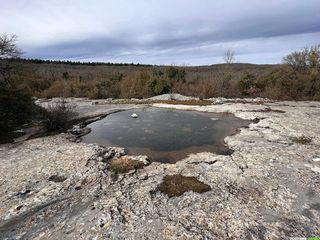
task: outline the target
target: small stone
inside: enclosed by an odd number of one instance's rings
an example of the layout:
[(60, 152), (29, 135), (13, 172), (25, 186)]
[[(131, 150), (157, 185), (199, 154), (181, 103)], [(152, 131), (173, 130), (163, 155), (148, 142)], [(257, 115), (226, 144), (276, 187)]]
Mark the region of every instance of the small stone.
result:
[(219, 105), (224, 103), (224, 99), (220, 98), (216, 98), (218, 99), (215, 99), (214, 103)]
[(96, 158), (96, 160), (101, 162), (104, 161), (104, 158), (99, 156), (99, 157)]
[(53, 175), (49, 177), (48, 181), (57, 182), (55, 183), (64, 182), (67, 178), (66, 177), (57, 175)]
[(315, 157), (311, 160), (315, 162), (320, 162), (320, 157), (316, 156), (318, 157)]
[(24, 206), (20, 205), (16, 207), (17, 212), (18, 211)]

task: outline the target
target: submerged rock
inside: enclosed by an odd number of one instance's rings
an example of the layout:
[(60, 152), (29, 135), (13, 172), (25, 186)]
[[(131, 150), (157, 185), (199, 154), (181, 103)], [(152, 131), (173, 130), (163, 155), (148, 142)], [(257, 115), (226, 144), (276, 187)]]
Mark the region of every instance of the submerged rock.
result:
[(68, 130), (68, 132), (79, 137), (83, 136), (91, 132), (91, 129), (86, 127), (82, 127), (78, 125), (74, 125), (72, 129)]

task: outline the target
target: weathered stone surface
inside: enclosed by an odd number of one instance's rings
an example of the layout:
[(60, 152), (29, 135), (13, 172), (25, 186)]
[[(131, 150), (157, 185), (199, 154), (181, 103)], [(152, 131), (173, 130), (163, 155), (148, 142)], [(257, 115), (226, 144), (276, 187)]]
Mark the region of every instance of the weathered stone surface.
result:
[[(102, 115), (110, 114), (118, 111), (127, 110), (135, 108), (141, 108), (146, 105), (142, 105), (125, 104), (131, 101), (127, 99), (122, 101), (126, 103), (124, 103), (120, 100), (113, 100), (111, 104), (109, 100), (89, 100), (85, 98), (66, 98), (63, 100), (75, 107), (75, 111), (79, 114), (75, 118), (91, 118), (85, 121), (87, 124), (95, 120), (95, 117), (97, 121)], [(45, 108), (46, 108), (51, 104), (58, 101), (61, 101), (61, 98), (54, 98), (50, 100), (46, 100), (40, 99), (36, 101), (37, 104)], [(99, 104), (94, 104), (97, 102)]]
[[(320, 103), (314, 102), (277, 102), (261, 105), (253, 104), (231, 103), (209, 106), (175, 106), (160, 104), (155, 106), (191, 110), (214, 112), (231, 112), (244, 119), (260, 119), (235, 135), (227, 137), (225, 141), (234, 152), (231, 156), (222, 156), (211, 153), (193, 154), (175, 164), (162, 164), (154, 162), (143, 168), (123, 174), (116, 175), (107, 170), (109, 159), (123, 156), (125, 152), (120, 148), (102, 148), (92, 144), (74, 143), (67, 140), (65, 134), (26, 141), (20, 144), (0, 146), (0, 239), (242, 239), (276, 239), (320, 235)], [(181, 196), (169, 198), (157, 190), (165, 175), (195, 176), (200, 181), (210, 186), (212, 190), (201, 194), (192, 192), (185, 193)], [(293, 143), (292, 138), (302, 136), (313, 138), (309, 144)], [(285, 112), (259, 111), (268, 108), (282, 110)]]
[(68, 130), (68, 132), (78, 137), (83, 136), (91, 132), (91, 129), (86, 127), (82, 128), (78, 125), (75, 125), (72, 129)]
[(182, 101), (195, 100), (199, 100), (199, 98), (186, 96), (179, 94), (164, 94), (156, 96), (149, 98), (149, 99), (153, 101), (156, 100), (162, 100), (160, 101), (167, 100), (173, 100)]

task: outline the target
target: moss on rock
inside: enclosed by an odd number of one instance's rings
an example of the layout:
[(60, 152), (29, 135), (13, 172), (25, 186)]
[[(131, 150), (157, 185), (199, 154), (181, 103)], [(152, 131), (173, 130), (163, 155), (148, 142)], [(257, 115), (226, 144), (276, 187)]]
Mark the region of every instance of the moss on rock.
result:
[(195, 177), (188, 177), (180, 175), (168, 175), (164, 177), (163, 181), (160, 185), (159, 190), (163, 193), (167, 194), (169, 197), (180, 196), (184, 193), (189, 191), (193, 191), (199, 193), (201, 193), (206, 192), (211, 190), (210, 186), (200, 181)]
[(146, 165), (142, 162), (143, 161), (133, 160), (125, 156), (115, 159), (111, 160), (109, 166), (109, 170), (116, 173), (124, 173), (128, 172), (132, 170), (143, 168)]

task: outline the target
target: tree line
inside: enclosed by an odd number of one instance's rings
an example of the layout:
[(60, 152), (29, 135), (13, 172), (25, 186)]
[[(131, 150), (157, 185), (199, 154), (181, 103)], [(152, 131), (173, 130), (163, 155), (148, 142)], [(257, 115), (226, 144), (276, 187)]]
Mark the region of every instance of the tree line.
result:
[(149, 64), (131, 63), (122, 63), (102, 62), (83, 62), (79, 61), (61, 60), (48, 60), (40, 59), (26, 58), (22, 58), (18, 57), (16, 58), (12, 58), (8, 61), (15, 62), (22, 62), (40, 64), (61, 64), (68, 65), (97, 66), (128, 66), (143, 67), (147, 67), (154, 66)]
[(166, 93), (178, 93), (202, 98), (221, 97), (264, 97), (281, 100), (320, 100), (320, 45), (318, 44), (291, 53), (283, 58), (283, 62), (278, 65), (264, 66), (234, 63), (235, 55), (233, 51), (228, 51), (224, 57), (225, 64), (200, 67), (157, 66), (136, 64), (88, 63), (65, 61), (56, 61), (36, 59), (21, 59), (23, 52), (16, 44), (17, 36), (7, 35), (0, 35), (0, 132), (14, 129), (18, 125), (24, 122), (33, 112), (32, 101), (31, 97), (79, 97), (100, 98), (145, 98)]

